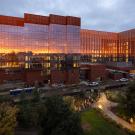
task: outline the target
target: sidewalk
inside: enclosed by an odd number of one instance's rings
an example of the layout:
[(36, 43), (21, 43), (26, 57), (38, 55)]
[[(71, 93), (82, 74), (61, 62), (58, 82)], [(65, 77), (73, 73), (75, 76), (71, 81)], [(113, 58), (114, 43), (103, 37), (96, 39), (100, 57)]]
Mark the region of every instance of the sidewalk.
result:
[(122, 127), (131, 130), (129, 131), (134, 131), (135, 133), (135, 127), (126, 121), (114, 114), (109, 108), (114, 107), (112, 106), (117, 106), (117, 104), (109, 101), (108, 99), (107, 101), (106, 95), (103, 93), (102, 93), (100, 98), (99, 99), (94, 105), (95, 108), (100, 108), (105, 115), (113, 120), (118, 124), (122, 126), (124, 126)]

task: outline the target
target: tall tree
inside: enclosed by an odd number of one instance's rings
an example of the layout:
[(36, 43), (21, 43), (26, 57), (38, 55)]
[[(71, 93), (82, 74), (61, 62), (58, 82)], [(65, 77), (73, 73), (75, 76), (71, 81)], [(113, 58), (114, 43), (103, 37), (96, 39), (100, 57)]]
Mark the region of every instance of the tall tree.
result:
[(14, 129), (16, 125), (16, 114), (18, 111), (18, 109), (14, 106), (9, 105), (11, 104), (5, 103), (1, 103), (0, 106), (0, 135), (13, 135), (14, 133)]
[(130, 83), (128, 88), (126, 92), (126, 98), (125, 102), (126, 108), (127, 111), (129, 116), (132, 117), (134, 117), (135, 115), (135, 81), (134, 81)]
[(24, 101), (24, 102), (19, 105), (18, 104), (19, 111), (17, 117), (18, 125), (23, 128), (33, 128), (37, 127), (38, 119), (38, 113), (37, 109), (38, 111), (38, 106), (30, 101)]
[(41, 128), (41, 134), (44, 135), (44, 134), (49, 135), (82, 135), (82, 131), (80, 118), (79, 114), (76, 113), (72, 111), (67, 103), (60, 97), (51, 97), (47, 99), (45, 103), (46, 111), (47, 112), (42, 115), (40, 115), (40, 119), (39, 124)]

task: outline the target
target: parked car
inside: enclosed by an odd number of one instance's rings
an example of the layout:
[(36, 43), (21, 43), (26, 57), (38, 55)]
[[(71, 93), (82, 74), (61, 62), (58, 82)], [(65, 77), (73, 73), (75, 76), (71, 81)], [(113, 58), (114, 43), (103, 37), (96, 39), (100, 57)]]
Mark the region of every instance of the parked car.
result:
[(60, 88), (66, 86), (63, 84), (52, 84), (52, 87), (56, 88)]
[(63, 84), (58, 84), (59, 89), (60, 88), (66, 86)]
[(126, 82), (130, 79), (125, 78), (121, 78), (120, 81), (121, 82)]
[(89, 82), (87, 81), (81, 81), (80, 83), (81, 85), (85, 85), (88, 86), (89, 84)]
[(89, 83), (89, 86), (98, 86), (100, 84), (97, 82), (93, 82)]
[(129, 76), (134, 79), (135, 79), (135, 74), (130, 74)]
[(16, 89), (10, 90), (10, 95), (16, 96), (21, 94), (23, 92), (28, 93), (32, 93), (32, 91), (36, 88), (34, 87), (27, 87), (29, 88)]

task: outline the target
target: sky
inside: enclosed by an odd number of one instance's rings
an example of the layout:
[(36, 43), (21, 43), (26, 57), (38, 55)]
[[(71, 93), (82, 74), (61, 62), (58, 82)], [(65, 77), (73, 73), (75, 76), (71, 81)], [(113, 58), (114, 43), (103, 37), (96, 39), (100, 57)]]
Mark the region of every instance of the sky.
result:
[(81, 21), (82, 25), (81, 28), (86, 29), (94, 30), (107, 31), (118, 32), (126, 30), (135, 28), (135, 0), (0, 0), (0, 15), (5, 15), (12, 16), (23, 17), (24, 13), (30, 13), (34, 14), (45, 15), (45, 16), (51, 14), (65, 15), (81, 17)]

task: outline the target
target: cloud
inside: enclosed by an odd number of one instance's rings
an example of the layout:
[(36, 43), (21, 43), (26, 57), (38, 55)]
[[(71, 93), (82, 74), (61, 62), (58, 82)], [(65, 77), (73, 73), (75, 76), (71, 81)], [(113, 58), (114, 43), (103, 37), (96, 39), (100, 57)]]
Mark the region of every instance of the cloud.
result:
[(81, 17), (82, 21), (82, 28), (93, 29), (97, 30), (110, 31), (122, 31), (128, 29), (135, 28), (135, 0), (84, 0), (72, 0), (74, 1), (68, 0), (1, 0), (0, 9), (0, 14), (5, 15), (18, 16), (23, 17), (23, 13), (26, 12), (45, 15), (51, 14), (70, 15), (77, 16)]

